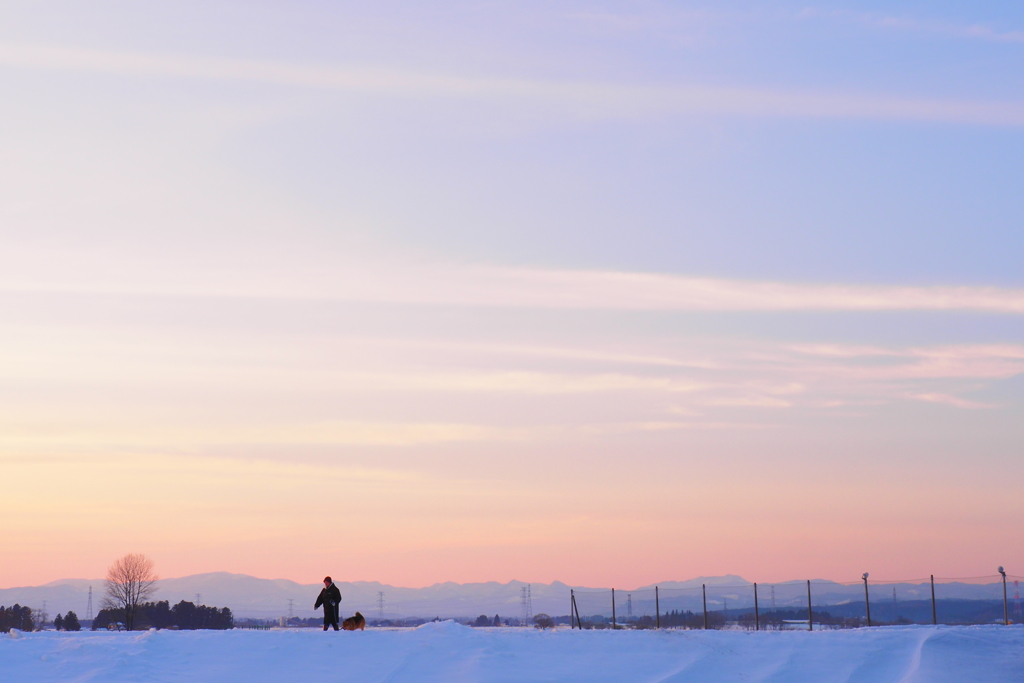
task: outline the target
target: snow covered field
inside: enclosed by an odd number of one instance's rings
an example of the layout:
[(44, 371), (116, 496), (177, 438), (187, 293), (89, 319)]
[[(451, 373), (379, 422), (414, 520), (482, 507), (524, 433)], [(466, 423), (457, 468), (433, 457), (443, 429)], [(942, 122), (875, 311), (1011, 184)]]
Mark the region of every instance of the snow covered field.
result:
[(329, 633), (311, 630), (108, 633), (32, 633), (0, 637), (0, 681), (275, 681), (310, 680), (455, 682), (466, 681), (630, 681), (743, 681), (884, 683), (890, 681), (930, 683), (984, 681), (991, 683), (1024, 681), (1024, 626), (896, 627), (819, 632), (661, 631), (542, 631), (519, 629), (474, 629), (443, 621), (414, 629)]

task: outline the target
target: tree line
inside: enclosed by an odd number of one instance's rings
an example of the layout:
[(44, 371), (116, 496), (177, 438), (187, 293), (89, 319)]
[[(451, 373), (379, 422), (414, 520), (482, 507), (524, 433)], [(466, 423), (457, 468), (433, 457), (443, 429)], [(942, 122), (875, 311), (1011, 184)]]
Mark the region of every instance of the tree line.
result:
[[(135, 605), (132, 614), (132, 628), (137, 629), (157, 628), (161, 629), (174, 628), (186, 630), (208, 629), (219, 630), (226, 630), (234, 627), (234, 619), (231, 611), (228, 607), (220, 608), (196, 604), (183, 600), (172, 607), (168, 601), (148, 602)], [(97, 614), (92, 626), (93, 630), (108, 628), (112, 625), (122, 624), (126, 628), (126, 614), (123, 608), (108, 608), (103, 609)]]
[(9, 633), (12, 628), (24, 631), (33, 631), (35, 626), (31, 607), (16, 605), (9, 607), (0, 606), (0, 632)]

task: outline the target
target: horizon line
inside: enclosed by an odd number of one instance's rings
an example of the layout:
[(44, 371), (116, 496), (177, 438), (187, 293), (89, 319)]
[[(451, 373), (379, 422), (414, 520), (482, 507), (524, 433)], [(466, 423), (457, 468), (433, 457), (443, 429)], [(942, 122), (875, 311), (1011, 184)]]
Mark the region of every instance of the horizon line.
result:
[[(649, 584), (629, 589), (613, 587), (574, 585), (558, 580), (548, 582), (538, 581), (523, 581), (514, 579), (504, 582), (495, 580), (460, 583), (453, 581), (444, 581), (417, 587), (398, 586), (378, 581), (358, 580), (347, 581), (341, 580), (332, 580), (337, 584), (374, 584), (391, 588), (410, 590), (422, 590), (449, 584), (464, 586), (495, 584), (506, 586), (514, 584), (552, 586), (556, 584), (560, 584), (570, 589), (619, 590), (626, 592), (652, 589), (663, 584), (678, 583), (687, 583), (717, 579), (738, 579), (747, 583), (737, 584), (714, 584), (715, 588), (746, 587), (754, 585), (775, 585), (810, 582), (815, 583), (828, 583), (840, 585), (854, 585), (862, 583), (863, 577), (846, 581), (821, 578), (801, 578), (778, 581), (750, 581), (738, 575), (726, 574), (718, 576), (700, 576), (682, 580), (668, 580)], [(878, 579), (868, 580), (871, 585), (896, 585), (900, 584), (917, 585), (928, 582), (931, 577), (938, 581), (951, 582), (987, 579), (992, 578), (998, 582), (1003, 577), (997, 574), (963, 577), (947, 577), (935, 576), (899, 579)], [(288, 581), (303, 587), (319, 585), (320, 582), (304, 584), (293, 579), (281, 578), (270, 579), (243, 573), (223, 571), (212, 571), (173, 577), (157, 578), (156, 582), (177, 580), (212, 575), (225, 575), (251, 578), (263, 581)], [(11, 590), (49, 587), (63, 582), (82, 581), (103, 584), (107, 579), (64, 578), (33, 586), (13, 586), (2, 588), (0, 590)], [(1006, 579), (1024, 579), (1024, 577), (1006, 573)]]

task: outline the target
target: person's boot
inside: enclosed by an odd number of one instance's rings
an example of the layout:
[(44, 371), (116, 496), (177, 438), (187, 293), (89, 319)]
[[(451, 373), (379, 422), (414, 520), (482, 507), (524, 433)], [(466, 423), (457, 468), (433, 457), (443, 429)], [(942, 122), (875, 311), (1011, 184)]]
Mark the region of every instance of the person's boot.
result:
[(323, 626), (323, 631), (327, 631), (328, 630), (328, 626), (329, 625), (325, 624)]

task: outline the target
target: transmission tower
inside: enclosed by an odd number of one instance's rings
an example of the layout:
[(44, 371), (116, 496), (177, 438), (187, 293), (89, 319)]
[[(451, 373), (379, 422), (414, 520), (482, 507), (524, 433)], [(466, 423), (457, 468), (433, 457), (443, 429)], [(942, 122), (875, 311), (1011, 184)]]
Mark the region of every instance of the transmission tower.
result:
[(531, 620), (533, 615), (532, 608), (531, 584), (527, 584), (521, 588), (521, 612), (523, 625), (528, 625)]
[(627, 618), (632, 617), (633, 615), (632, 609), (631, 594), (627, 594)]
[(897, 587), (893, 586), (893, 616), (892, 623), (895, 624), (898, 618), (898, 610), (897, 601), (896, 588)]
[(293, 617), (294, 613), (294, 599), (288, 599), (288, 617), (290, 621)]
[(771, 607), (773, 614), (776, 610), (775, 593), (774, 589), (774, 585), (772, 586), (771, 587)]
[(87, 607), (86, 612), (86, 620), (93, 621), (93, 615), (92, 592), (92, 586), (89, 586), (88, 595)]
[(1015, 614), (1020, 622), (1020, 620), (1022, 615), (1020, 593), (1019, 590), (1019, 580), (1015, 580), (1014, 585)]
[(384, 616), (385, 594), (383, 591), (377, 591), (377, 600), (378, 618), (383, 620)]
[(195, 597), (195, 603), (198, 607), (201, 603), (201, 594), (196, 592)]

